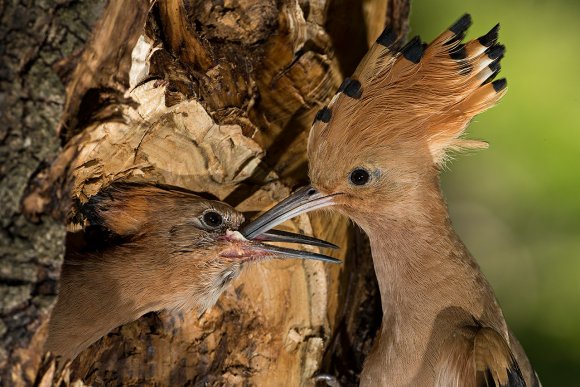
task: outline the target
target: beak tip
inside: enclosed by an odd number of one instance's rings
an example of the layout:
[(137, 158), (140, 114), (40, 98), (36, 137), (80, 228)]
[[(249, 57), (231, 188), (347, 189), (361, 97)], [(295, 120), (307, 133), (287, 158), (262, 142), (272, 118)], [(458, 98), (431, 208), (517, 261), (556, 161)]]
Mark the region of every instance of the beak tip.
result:
[(328, 248), (334, 249), (336, 250), (341, 248), (337, 245), (330, 242), (326, 242), (328, 243)]

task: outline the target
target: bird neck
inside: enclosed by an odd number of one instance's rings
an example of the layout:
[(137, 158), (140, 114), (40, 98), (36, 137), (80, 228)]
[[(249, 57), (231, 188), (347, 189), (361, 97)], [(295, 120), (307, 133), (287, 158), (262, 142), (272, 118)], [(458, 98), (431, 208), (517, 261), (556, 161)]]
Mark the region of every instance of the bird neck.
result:
[(398, 331), (428, 337), (434, 321), (443, 310), (450, 308), (458, 308), (475, 317), (491, 320), (493, 325), (502, 325), (503, 317), (490, 287), (473, 258), (453, 229), (442, 194), (438, 185), (423, 193), (423, 197), (410, 205), (407, 210), (399, 209), (381, 214), (381, 221), (368, 222), (364, 228), (370, 240), (375, 270), (380, 289), (383, 312), (383, 330), (387, 320), (390, 325), (399, 326)]
[[(49, 327), (49, 334), (46, 345), (47, 349), (66, 358), (73, 359), (76, 355), (113, 329), (123, 324), (134, 320), (146, 313), (157, 309), (157, 303), (150, 289), (163, 289), (155, 285), (159, 280), (153, 269), (143, 266), (143, 261), (139, 262), (134, 255), (136, 251), (120, 251), (110, 256), (108, 260), (100, 256), (84, 256), (77, 261), (66, 259), (61, 274), (61, 283), (58, 300), (53, 311)], [(156, 299), (161, 298), (158, 293)]]

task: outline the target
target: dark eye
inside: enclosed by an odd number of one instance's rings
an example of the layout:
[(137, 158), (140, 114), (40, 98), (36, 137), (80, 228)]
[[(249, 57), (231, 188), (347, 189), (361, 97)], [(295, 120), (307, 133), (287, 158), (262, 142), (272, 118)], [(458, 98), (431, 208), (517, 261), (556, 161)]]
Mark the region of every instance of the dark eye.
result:
[(349, 178), (352, 184), (359, 186), (360, 186), (364, 185), (368, 183), (370, 179), (370, 175), (368, 171), (364, 169), (360, 168), (356, 168), (350, 173)]
[(207, 211), (207, 212), (203, 214), (203, 222), (208, 226), (212, 228), (216, 228), (222, 225), (223, 223), (223, 219), (222, 215), (217, 212), (213, 211)]

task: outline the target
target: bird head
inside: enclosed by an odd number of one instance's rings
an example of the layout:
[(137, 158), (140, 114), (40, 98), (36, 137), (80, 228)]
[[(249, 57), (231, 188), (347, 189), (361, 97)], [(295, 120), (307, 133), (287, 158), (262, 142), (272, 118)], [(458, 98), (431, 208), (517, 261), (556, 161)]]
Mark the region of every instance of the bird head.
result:
[[(401, 38), (388, 26), (360, 63), (353, 76), (345, 80), (329, 104), (318, 112), (310, 133), (308, 146), (310, 186), (300, 190), (261, 217), (264, 224), (272, 225), (274, 216), (279, 223), (300, 213), (332, 205), (367, 230), (379, 212), (383, 217), (420, 216), (420, 208), (430, 201), (429, 196), (439, 192), (439, 170), (446, 160), (450, 151), (485, 148), (486, 142), (461, 138), (473, 116), (491, 107), (506, 93), (506, 79), (492, 81), (500, 69), (499, 63), (504, 53), (504, 47), (497, 44), (499, 24), (478, 39), (462, 43), (463, 36), (471, 23), (470, 15), (465, 15), (428, 45), (417, 36), (401, 47)], [(258, 218), (251, 228), (245, 229), (249, 236), (264, 230)]]
[[(242, 213), (222, 202), (209, 199), (179, 188), (146, 184), (117, 183), (110, 186), (90, 198), (80, 209), (90, 226), (106, 232), (109, 240), (105, 246), (96, 248), (95, 258), (99, 263), (114, 267), (113, 275), (125, 288), (142, 289), (142, 300), (147, 300), (156, 305), (153, 310), (170, 309), (186, 310), (195, 308), (202, 311), (213, 305), (226, 286), (239, 275), (245, 264), (270, 259), (296, 258), (320, 260), (334, 263), (341, 262), (328, 256), (308, 251), (297, 250), (264, 243), (269, 241), (296, 243), (335, 248), (333, 244), (307, 236), (274, 230), (248, 238), (238, 231), (245, 219)], [(85, 260), (86, 256), (79, 256), (78, 262)]]

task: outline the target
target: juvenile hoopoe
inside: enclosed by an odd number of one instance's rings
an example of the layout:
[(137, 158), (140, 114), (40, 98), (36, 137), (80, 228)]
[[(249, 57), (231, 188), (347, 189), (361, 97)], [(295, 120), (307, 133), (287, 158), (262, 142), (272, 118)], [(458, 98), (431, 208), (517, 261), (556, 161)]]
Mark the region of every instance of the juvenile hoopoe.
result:
[(84, 349), (116, 327), (134, 320), (151, 311), (188, 311), (194, 309), (200, 313), (212, 306), (227, 285), (238, 276), (244, 264), (274, 258), (290, 258), (313, 259), (336, 263), (336, 259), (320, 254), (261, 243), (267, 241), (299, 243), (325, 247), (336, 247), (330, 243), (306, 236), (274, 230), (262, 233), (249, 240), (237, 231), (245, 217), (225, 203), (206, 199), (183, 189), (174, 187), (124, 183), (110, 186), (91, 198), (81, 209), (91, 227), (97, 227), (107, 238), (106, 244), (80, 252), (67, 252), (62, 270), (59, 296), (51, 317), (46, 349), (65, 358), (73, 359)]
[(348, 216), (366, 232), (370, 240), (374, 265), (379, 285), (383, 310), (382, 326), (375, 347), (368, 356), (361, 375), (361, 386), (538, 386), (539, 382), (522, 348), (508, 327), (491, 288), (474, 259), (453, 230), (439, 183), (439, 172), (449, 151), (487, 147), (485, 142), (460, 138), (472, 117), (496, 104), (506, 92), (506, 79), (493, 80), (499, 70), (505, 47), (497, 43), (499, 24), (478, 39), (462, 44), (465, 32), (471, 23), (470, 15), (465, 15), (428, 45), (416, 37), (399, 49), (401, 38), (387, 27), (363, 59), (352, 77), (345, 80), (328, 106), (318, 112), (310, 134), (308, 147), (310, 186), (302, 188), (242, 230), (248, 238), (257, 235), (273, 226), (301, 213), (329, 206)]

